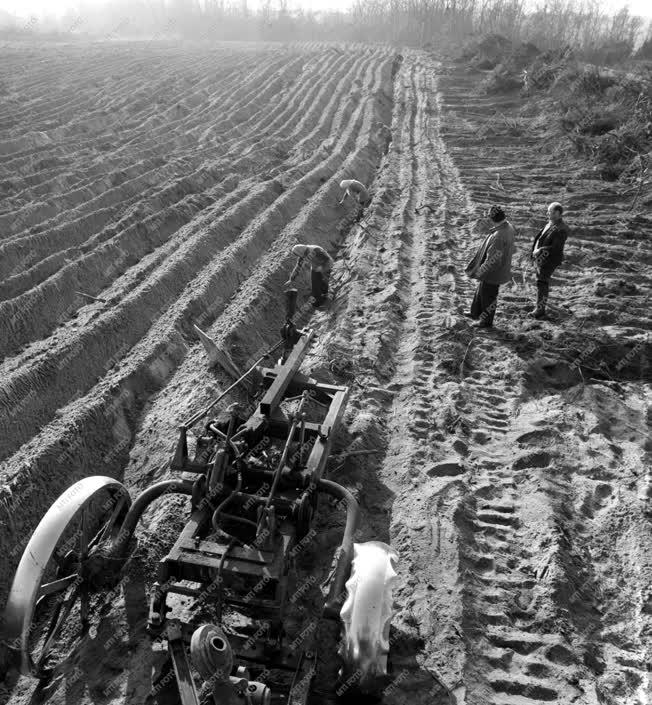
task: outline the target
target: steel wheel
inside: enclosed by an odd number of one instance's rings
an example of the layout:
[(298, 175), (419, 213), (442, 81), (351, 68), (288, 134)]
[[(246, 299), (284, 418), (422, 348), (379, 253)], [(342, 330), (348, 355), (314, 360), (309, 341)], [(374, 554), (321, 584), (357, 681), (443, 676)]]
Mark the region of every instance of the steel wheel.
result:
[(97, 553), (101, 544), (116, 537), (131, 502), (128, 492), (120, 482), (108, 477), (92, 476), (77, 482), (58, 498), (39, 523), (22, 555), (9, 595), (5, 612), (6, 638), (11, 648), (20, 653), (20, 669), (23, 674), (41, 677), (53, 667), (52, 660), (57, 661), (56, 643), (64, 638), (76, 636), (88, 626), (91, 593), (94, 589), (96, 574), (103, 564)]

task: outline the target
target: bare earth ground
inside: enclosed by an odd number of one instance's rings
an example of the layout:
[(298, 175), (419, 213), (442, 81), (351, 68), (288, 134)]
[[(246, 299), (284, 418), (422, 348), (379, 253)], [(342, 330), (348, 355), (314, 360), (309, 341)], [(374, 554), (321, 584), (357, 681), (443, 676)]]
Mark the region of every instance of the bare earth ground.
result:
[[(652, 582), (649, 425), (652, 397), (649, 366), (650, 192), (632, 193), (593, 179), (585, 164), (552, 156), (545, 131), (522, 130), (508, 119), (519, 99), (477, 96), (481, 76), (440, 64), (424, 52), (406, 52), (400, 65), (388, 49), (310, 44), (186, 46), (136, 43), (120, 47), (3, 48), (0, 165), (0, 351), (0, 515), (0, 603), (27, 539), (53, 500), (75, 480), (94, 473), (115, 476), (134, 494), (165, 474), (178, 422), (233, 382), (208, 366), (190, 324), (206, 327), (244, 369), (277, 340), (284, 313), (279, 295), (292, 263), (290, 247), (298, 242), (318, 242), (338, 254), (330, 309), (302, 316), (319, 334), (304, 369), (351, 386), (352, 394), (337, 450), (376, 450), (331, 462), (331, 477), (355, 492), (364, 513), (358, 540), (386, 540), (401, 554), (390, 660), (397, 687), (387, 691), (384, 703), (448, 703), (438, 678), (448, 684), (460, 705), (556, 703), (642, 705), (650, 701)], [(167, 498), (146, 515), (124, 589), (106, 599), (89, 636), (71, 641), (68, 668), (47, 685), (21, 679), (0, 685), (2, 703), (144, 703), (162, 659), (143, 634), (154, 567), (185, 518), (184, 500)], [(477, 218), (493, 202), (504, 203), (519, 233), (514, 282), (501, 291), (495, 332), (473, 332), (463, 315), (474, 289), (462, 269), (481, 233)], [(524, 255), (551, 199), (564, 202), (572, 232), (565, 263), (552, 281), (553, 320), (536, 323), (525, 316), (535, 293)], [(303, 569), (325, 578), (344, 522), (323, 502), (319, 536)], [(373, 202), (359, 225), (353, 209), (337, 206), (339, 180), (354, 177), (372, 184)]]

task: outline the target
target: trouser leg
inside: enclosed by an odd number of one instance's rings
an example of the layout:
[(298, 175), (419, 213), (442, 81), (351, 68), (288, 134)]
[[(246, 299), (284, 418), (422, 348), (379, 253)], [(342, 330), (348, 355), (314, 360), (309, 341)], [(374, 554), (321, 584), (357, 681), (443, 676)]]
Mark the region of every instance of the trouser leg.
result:
[(470, 314), (473, 319), (477, 319), (480, 317), (482, 310), (481, 291), (482, 293), (482, 282), (479, 282), (474, 295), (470, 308)]
[(328, 277), (321, 272), (313, 270), (311, 272), (311, 282), (312, 294), (315, 299), (315, 303), (320, 304), (324, 299), (328, 292)]
[(536, 308), (541, 311), (545, 311), (546, 304), (548, 299), (549, 291), (549, 281), (542, 279), (537, 281), (537, 297)]
[(544, 313), (545, 311), (549, 296), (550, 283), (550, 279), (555, 268), (551, 269), (544, 268), (539, 270), (537, 273), (537, 303), (536, 307), (538, 312)]
[(329, 286), (330, 272), (324, 272), (322, 275), (322, 293), (324, 298), (326, 298), (329, 290)]
[(488, 326), (493, 325), (493, 321), (497, 304), (497, 300), (499, 289), (499, 285), (481, 282), (481, 299), (482, 307), (481, 320)]

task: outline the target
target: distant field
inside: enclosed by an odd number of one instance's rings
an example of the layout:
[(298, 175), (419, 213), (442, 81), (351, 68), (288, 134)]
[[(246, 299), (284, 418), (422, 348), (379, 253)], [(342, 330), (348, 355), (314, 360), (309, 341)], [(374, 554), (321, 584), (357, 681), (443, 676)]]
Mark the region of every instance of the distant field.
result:
[[(363, 514), (357, 540), (385, 540), (400, 552), (393, 635), (393, 674), (408, 673), (384, 700), (385, 705), (442, 705), (450, 700), (431, 674), (439, 673), (463, 705), (524, 705), (537, 703), (643, 705), (649, 684), (650, 538), (649, 416), (652, 403), (649, 366), (650, 290), (649, 191), (598, 181), (579, 158), (553, 156), (541, 121), (536, 129), (519, 113), (519, 95), (481, 95), (482, 73), (443, 64), (424, 51), (332, 44), (178, 44), (135, 42), (0, 48), (0, 556), (0, 606), (29, 534), (58, 495), (82, 476), (101, 474), (119, 478), (133, 495), (166, 475), (179, 423), (235, 381), (220, 369), (210, 369), (192, 326), (203, 327), (244, 371), (278, 339), (284, 316), (282, 293), (297, 242), (321, 244), (335, 256), (331, 307), (313, 312), (306, 273), (298, 280), (300, 323), (314, 327), (318, 339), (302, 369), (352, 389), (338, 450), (365, 450), (330, 466), (332, 478), (355, 492)], [(155, 563), (169, 547), (186, 514), (185, 499), (167, 498), (147, 514), (139, 533), (139, 577), (98, 618), (98, 637), (75, 642), (69, 666), (82, 676), (62, 678), (36, 698), (31, 680), (0, 686), (1, 703), (144, 704), (151, 687), (152, 653), (143, 628)], [(480, 218), (491, 203), (502, 203), (519, 231), (513, 281), (502, 287), (494, 332), (473, 332), (464, 316), (474, 290), (463, 269), (484, 230)], [(562, 200), (572, 232), (564, 264), (553, 277), (549, 322), (527, 318), (535, 297), (528, 250), (551, 200)], [(325, 506), (309, 570), (325, 580), (344, 518)], [(338, 205), (339, 181), (353, 177), (370, 185), (373, 199), (361, 222), (353, 204)]]
[[(327, 245), (336, 239), (345, 210), (337, 206), (338, 182), (353, 175), (370, 180), (383, 150), (381, 123), (391, 120), (391, 52), (379, 49), (326, 47), (308, 44), (289, 46), (225, 44), (207, 48), (179, 47), (144, 42), (135, 44), (5, 48), (2, 56), (0, 248), (0, 424), (1, 477), (19, 510), (14, 525), (1, 524), (0, 545), (13, 547), (16, 535), (28, 535), (55, 496), (77, 478), (94, 473), (122, 475), (148, 397), (163, 386), (187, 356), (192, 323), (214, 328), (229, 345), (241, 335), (242, 347), (231, 350), (237, 362), (244, 363), (263, 341), (264, 332), (246, 317), (252, 309), (274, 329), (283, 316), (278, 297), (292, 264), (291, 245), (306, 239)], [(20, 552), (1, 564), (0, 595), (4, 593)], [(174, 400), (174, 416), (191, 405), (195, 391), (192, 384)], [(153, 452), (167, 451), (170, 438), (166, 429), (164, 444), (154, 443)], [(200, 389), (205, 366), (200, 354)]]

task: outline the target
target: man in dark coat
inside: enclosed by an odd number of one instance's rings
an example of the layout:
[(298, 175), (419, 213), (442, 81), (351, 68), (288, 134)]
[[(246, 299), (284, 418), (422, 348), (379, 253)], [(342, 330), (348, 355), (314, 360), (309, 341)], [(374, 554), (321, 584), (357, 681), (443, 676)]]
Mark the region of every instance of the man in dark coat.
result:
[(505, 213), (500, 206), (492, 206), (488, 215), (495, 225), (486, 238), (467, 267), (466, 272), (468, 276), (479, 280), (479, 284), (475, 293), (468, 316), (476, 320), (475, 327), (488, 328), (492, 326), (497, 302), (497, 298), (500, 285), (511, 280), (511, 265), (515, 243), (515, 230), (506, 218)]
[(562, 218), (563, 208), (559, 202), (553, 202), (548, 207), (548, 223), (537, 233), (532, 246), (532, 254), (537, 276), (537, 303), (535, 309), (529, 314), (537, 319), (545, 317), (546, 305), (549, 294), (550, 279), (554, 271), (563, 261), (564, 245), (569, 234), (569, 230)]

